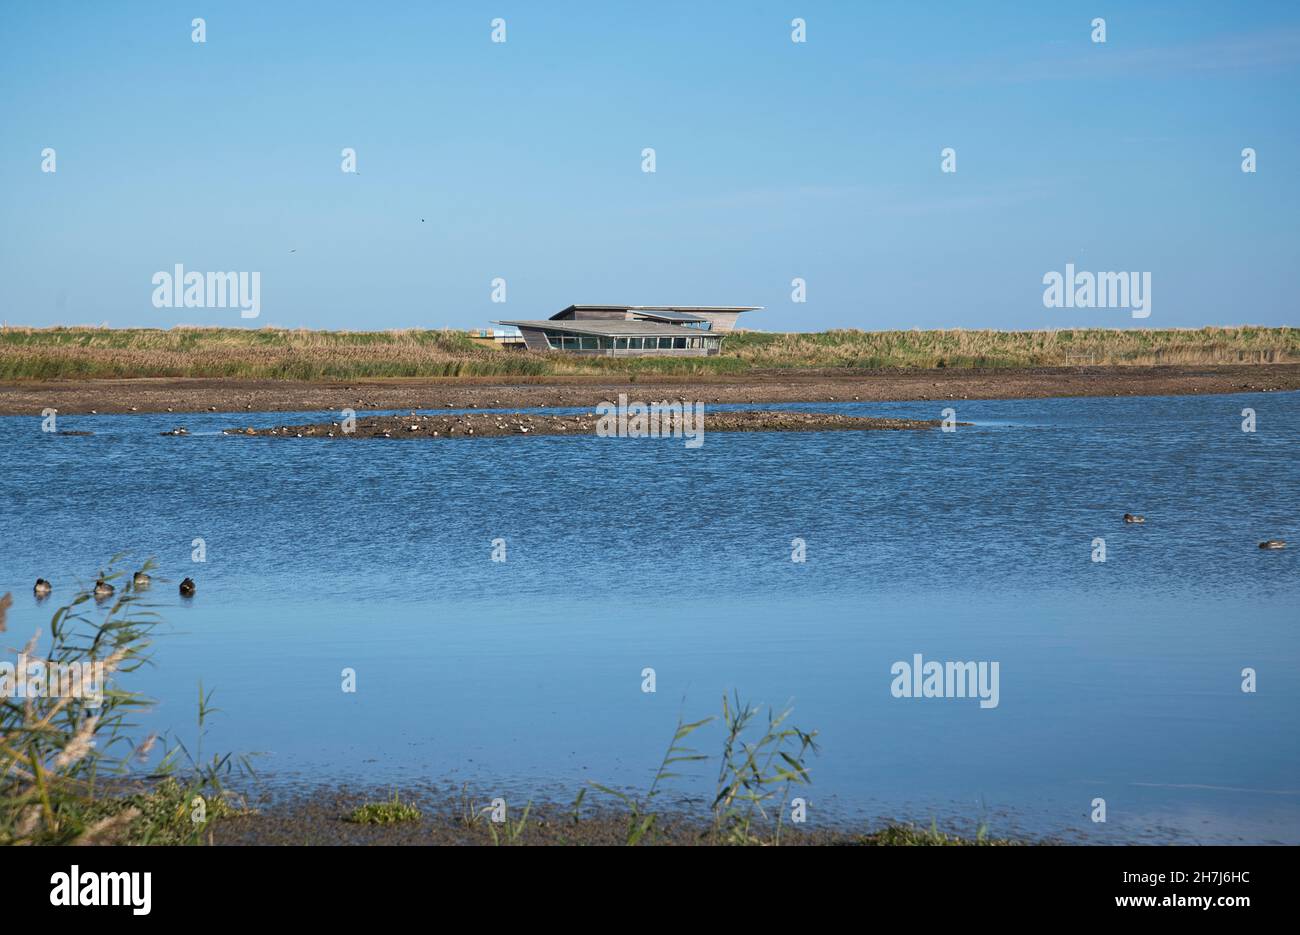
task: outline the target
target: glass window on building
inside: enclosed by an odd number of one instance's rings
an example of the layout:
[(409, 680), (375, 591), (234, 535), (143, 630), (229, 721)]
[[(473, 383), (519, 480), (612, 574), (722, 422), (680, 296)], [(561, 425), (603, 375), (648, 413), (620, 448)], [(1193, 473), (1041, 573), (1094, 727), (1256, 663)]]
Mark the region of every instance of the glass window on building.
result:
[(584, 336), (581, 339), (581, 349), (586, 350), (592, 350), (597, 349), (597, 341), (596, 337)]
[(615, 349), (627, 349), (628, 345), (628, 338), (615, 338)]
[(686, 337), (677, 337), (672, 339), (673, 341), (673, 347), (677, 349), (686, 349)]
[(628, 338), (628, 345), (629, 349), (639, 350), (642, 349), (642, 338), (638, 337)]
[(578, 340), (575, 336), (569, 335), (565, 335), (563, 338), (563, 350), (576, 350), (578, 347)]

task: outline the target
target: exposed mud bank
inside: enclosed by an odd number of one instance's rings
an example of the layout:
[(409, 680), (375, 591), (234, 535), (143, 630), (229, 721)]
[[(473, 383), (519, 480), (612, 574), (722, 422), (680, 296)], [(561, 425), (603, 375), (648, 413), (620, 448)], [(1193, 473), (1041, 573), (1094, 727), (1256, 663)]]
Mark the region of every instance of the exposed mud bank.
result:
[(941, 426), (940, 420), (915, 420), (861, 417), (833, 414), (784, 411), (708, 411), (692, 413), (690, 407), (645, 417), (640, 423), (625, 418), (621, 432), (614, 416), (601, 417), (595, 414), (563, 415), (490, 412), (457, 414), (415, 414), (403, 416), (357, 417), (354, 425), (346, 421), (265, 427), (244, 426), (225, 430), (227, 434), (289, 438), (314, 438), (344, 440), (367, 439), (446, 439), (515, 436), (577, 436), (598, 434), (607, 436), (684, 438), (690, 441), (712, 432), (766, 432), (901, 430), (931, 429)]
[(641, 400), (659, 394), (708, 403), (937, 400), (1087, 396), (1154, 396), (1300, 390), (1300, 364), (1185, 367), (1092, 367), (1020, 370), (826, 371), (801, 372), (773, 371), (735, 376), (699, 377), (643, 376), (635, 381), (602, 377), (464, 378), (306, 382), (228, 379), (144, 379), (14, 382), (0, 385), (0, 415), (38, 415), (47, 407), (62, 413), (305, 411), (335, 408), (381, 409), (590, 407), (623, 393)]

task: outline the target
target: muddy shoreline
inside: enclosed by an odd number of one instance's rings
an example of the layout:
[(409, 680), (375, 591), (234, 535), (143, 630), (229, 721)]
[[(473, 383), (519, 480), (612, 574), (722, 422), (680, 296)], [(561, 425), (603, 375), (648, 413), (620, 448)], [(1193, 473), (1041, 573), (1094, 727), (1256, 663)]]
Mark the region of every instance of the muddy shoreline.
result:
[[(627, 811), (592, 795), (576, 802), (522, 800), (514, 803), (502, 823), (492, 824), (485, 809), (486, 799), (469, 799), (463, 790), (403, 789), (364, 790), (346, 787), (317, 789), (285, 799), (250, 803), (247, 811), (214, 822), (209, 843), (219, 846), (376, 845), (395, 846), (478, 846), (502, 844), (533, 846), (614, 846), (628, 844), (629, 818)], [(779, 835), (771, 821), (756, 822), (746, 843), (787, 846), (869, 846), (1057, 844), (1055, 840), (1028, 841), (978, 834), (976, 829), (933, 829), (904, 822), (811, 822), (803, 825), (784, 822)], [(671, 807), (657, 814), (652, 831), (639, 841), (643, 845), (692, 846), (742, 843), (714, 827), (707, 812)], [(358, 823), (350, 816), (363, 803), (389, 801), (394, 795), (419, 809), (418, 819), (386, 823)], [(521, 823), (525, 802), (528, 809), (527, 820)]]
[(650, 400), (664, 396), (708, 403), (747, 403), (1007, 399), (1083, 396), (1159, 396), (1300, 390), (1300, 364), (1262, 364), (1256, 365), (1140, 367), (1092, 367), (1001, 370), (841, 371), (764, 371), (735, 376), (643, 376), (635, 380), (588, 377), (398, 379), (309, 382), (259, 380), (150, 378), (111, 380), (12, 382), (0, 384), (0, 415), (37, 415), (52, 407), (63, 414), (147, 412), (251, 412), (392, 409), (591, 407), (625, 392), (630, 400)]

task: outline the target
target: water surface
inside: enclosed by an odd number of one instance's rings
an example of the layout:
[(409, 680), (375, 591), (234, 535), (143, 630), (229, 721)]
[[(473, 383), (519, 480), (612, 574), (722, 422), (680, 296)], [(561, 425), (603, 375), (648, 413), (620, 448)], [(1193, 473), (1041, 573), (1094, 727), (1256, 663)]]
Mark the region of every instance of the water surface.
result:
[[(221, 436), (220, 428), (326, 419), (329, 413), (65, 416), (59, 428), (93, 430), (92, 438), (42, 434), (39, 416), (0, 418), (0, 588), (16, 594), (5, 646), (19, 644), (114, 552), (159, 560), (155, 598), (166, 620), (155, 643), (155, 663), (134, 684), (160, 701), (147, 723), (191, 737), (200, 678), (220, 707), (207, 748), (258, 751), (267, 775), (389, 783), (451, 779), (479, 790), (570, 796), (589, 780), (641, 788), (648, 782), (678, 718), (716, 714), (723, 691), (778, 708), (792, 698), (799, 726), (818, 729), (823, 752), (813, 761), (811, 820), (859, 817), (989, 823), (995, 832), (1062, 835), (1096, 841), (1300, 841), (1300, 574), (1300, 394), (763, 406), (931, 419), (947, 404), (974, 425), (955, 432), (711, 433), (696, 451), (678, 441), (563, 437), (339, 442)], [(890, 665), (920, 652), (928, 659), (998, 661), (1001, 699), (993, 710), (970, 699), (897, 699), (890, 694)], [(708, 796), (714, 764), (675, 784), (684, 796)], [(56, 582), (55, 599), (38, 608), (29, 589), (38, 575)], [(181, 602), (173, 584), (187, 574), (199, 582), (196, 600)], [(1244, 667), (1258, 670), (1258, 692), (1240, 691)], [(1260, 552), (1263, 538), (1290, 539), (1292, 550)], [(1107, 823), (1088, 820), (1095, 797), (1107, 800)], [(357, 670), (358, 692), (339, 690), (344, 667)], [(1258, 432), (1241, 432), (1242, 408), (1256, 409)], [(196, 434), (183, 439), (157, 436), (178, 421)], [(697, 746), (713, 754), (719, 731), (697, 733)], [(641, 691), (645, 667), (656, 670), (657, 692)], [(807, 562), (791, 562), (793, 539), (806, 542)], [(193, 539), (205, 540), (206, 562), (191, 561)], [(494, 539), (505, 539), (507, 561), (491, 561)], [(1141, 528), (1120, 522), (1126, 510), (1147, 515)], [(1105, 539), (1106, 562), (1093, 562), (1094, 538)]]

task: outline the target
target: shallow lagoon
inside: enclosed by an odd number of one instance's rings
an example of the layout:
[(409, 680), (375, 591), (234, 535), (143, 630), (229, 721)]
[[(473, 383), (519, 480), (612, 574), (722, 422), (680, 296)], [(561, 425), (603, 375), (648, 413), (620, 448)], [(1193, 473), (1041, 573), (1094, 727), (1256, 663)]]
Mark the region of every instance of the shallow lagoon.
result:
[[(678, 719), (716, 713), (724, 690), (777, 706), (793, 699), (796, 724), (821, 732), (810, 798), (812, 820), (863, 816), (988, 823), (998, 833), (1053, 834), (1098, 841), (1300, 841), (1300, 393), (1195, 397), (806, 405), (814, 410), (936, 419), (945, 405), (976, 425), (955, 432), (711, 433), (695, 451), (676, 440), (560, 438), (341, 441), (223, 437), (221, 428), (325, 419), (329, 413), (64, 416), (59, 428), (93, 430), (91, 438), (41, 434), (39, 417), (0, 419), (0, 442), (9, 468), (0, 480), (0, 587), (16, 594), (5, 645), (18, 645), (113, 552), (159, 558), (155, 599), (166, 620), (155, 643), (155, 664), (134, 683), (160, 701), (148, 724), (192, 735), (198, 681), (215, 690), (220, 709), (207, 748), (265, 752), (258, 765), (267, 776), (388, 783), (439, 779), (569, 799), (585, 781), (644, 786)], [(977, 700), (893, 698), (890, 666), (921, 652), (926, 659), (998, 661), (999, 706), (982, 710)], [(711, 769), (676, 784), (685, 796), (708, 796)], [(38, 575), (56, 582), (55, 598), (38, 608), (29, 589)], [(188, 574), (199, 582), (196, 600), (182, 604), (174, 583)], [(1258, 670), (1259, 692), (1241, 692), (1242, 668)], [(1108, 822), (1089, 822), (1092, 799), (1107, 799)], [(357, 670), (358, 692), (340, 691), (342, 668)], [(1258, 432), (1241, 432), (1242, 408), (1256, 409)], [(1264, 538), (1289, 539), (1291, 550), (1261, 553)], [(793, 538), (807, 542), (807, 562), (790, 562)], [(641, 692), (644, 667), (655, 668), (657, 692)], [(1092, 562), (1094, 537), (1106, 539), (1107, 562)], [(206, 540), (206, 563), (190, 561), (195, 537)], [(695, 735), (703, 752), (715, 753), (715, 731)], [(506, 539), (507, 562), (490, 561), (496, 538)], [(158, 437), (176, 423), (190, 427), (190, 438)], [(1146, 514), (1144, 527), (1124, 526), (1124, 511)]]

